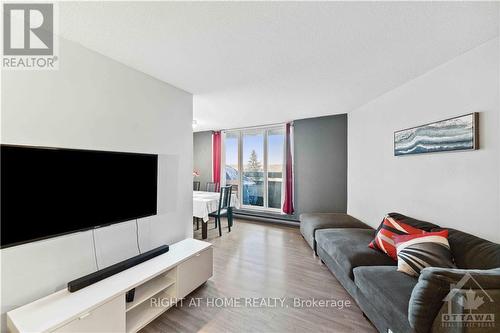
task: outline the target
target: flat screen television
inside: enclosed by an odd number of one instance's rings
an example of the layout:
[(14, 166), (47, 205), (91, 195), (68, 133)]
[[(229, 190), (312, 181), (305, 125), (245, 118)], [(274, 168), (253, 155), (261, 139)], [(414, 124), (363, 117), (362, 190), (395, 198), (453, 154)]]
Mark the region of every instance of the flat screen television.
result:
[(94, 228), (157, 214), (157, 189), (158, 155), (145, 154), (38, 147), (7, 145), (1, 145), (1, 247), (4, 248), (51, 237)]

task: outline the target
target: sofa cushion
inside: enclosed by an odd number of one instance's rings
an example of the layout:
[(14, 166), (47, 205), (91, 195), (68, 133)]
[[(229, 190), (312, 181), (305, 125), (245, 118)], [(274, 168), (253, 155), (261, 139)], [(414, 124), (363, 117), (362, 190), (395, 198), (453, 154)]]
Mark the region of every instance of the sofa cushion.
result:
[(321, 259), (321, 260), (327, 267), (340, 283), (353, 298), (356, 298), (357, 294), (357, 288), (353, 281), (344, 270), (340, 268), (337, 262), (333, 260), (331, 256), (325, 252), (322, 248), (318, 246), (317, 250), (317, 254)]
[(366, 266), (362, 267), (358, 267), (354, 269), (354, 281), (364, 299), (377, 309), (379, 314), (383, 316), (391, 326), (390, 329), (394, 332), (407, 332), (409, 327), (408, 314), (409, 301), (411, 296), (412, 291), (418, 280), (416, 278), (397, 271), (395, 267), (381, 266)]
[(368, 242), (373, 239), (376, 230), (369, 229), (341, 228), (343, 229), (324, 229), (316, 231), (316, 238), (317, 246), (323, 249), (352, 280), (353, 278), (353, 268), (360, 266), (394, 266), (398, 263), (385, 254), (377, 250), (372, 249), (367, 246)]
[(448, 229), (448, 239), (453, 257), (458, 268), (469, 269), (487, 269), (500, 268), (500, 245), (455, 229)]
[(316, 250), (315, 234), (316, 230), (330, 228), (359, 228), (370, 229), (372, 228), (357, 219), (345, 213), (305, 213), (300, 215), (300, 230), (303, 236), (312, 249)]

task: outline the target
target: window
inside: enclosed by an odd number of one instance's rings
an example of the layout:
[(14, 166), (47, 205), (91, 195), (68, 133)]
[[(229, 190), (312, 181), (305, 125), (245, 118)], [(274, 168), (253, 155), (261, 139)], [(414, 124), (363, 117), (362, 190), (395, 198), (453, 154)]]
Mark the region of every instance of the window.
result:
[(284, 142), (284, 126), (269, 127), (254, 129), (247, 129), (235, 131), (227, 131), (225, 137), (224, 148), (226, 184), (231, 185), (236, 190), (244, 208), (267, 210), (281, 210), (281, 205), (283, 174)]

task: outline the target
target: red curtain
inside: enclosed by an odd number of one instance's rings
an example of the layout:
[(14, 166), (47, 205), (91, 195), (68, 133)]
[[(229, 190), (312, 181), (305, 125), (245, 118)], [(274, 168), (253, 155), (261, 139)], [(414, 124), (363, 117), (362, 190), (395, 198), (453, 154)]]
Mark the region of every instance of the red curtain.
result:
[(293, 170), (292, 149), (291, 145), (292, 141), (291, 136), (291, 123), (286, 123), (285, 146), (285, 194), (283, 206), (283, 212), (286, 214), (293, 214), (294, 210), (293, 203)]
[(213, 182), (215, 182), (217, 187), (216, 189), (218, 192), (220, 184), (221, 166), (221, 131), (217, 131), (212, 133), (212, 162), (213, 166), (212, 175)]

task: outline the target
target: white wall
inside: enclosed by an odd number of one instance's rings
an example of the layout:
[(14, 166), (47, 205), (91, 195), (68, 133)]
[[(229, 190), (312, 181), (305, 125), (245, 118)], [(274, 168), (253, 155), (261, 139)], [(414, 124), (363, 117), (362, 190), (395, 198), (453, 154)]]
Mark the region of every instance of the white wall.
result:
[[(2, 71), (2, 112), (1, 143), (149, 153), (159, 154), (158, 216), (138, 220), (141, 250), (145, 251), (162, 244), (175, 242), (192, 236), (192, 183), (192, 95), (123, 65), (72, 42), (60, 40), (60, 69), (56, 71)], [(1, 250), (2, 268), (2, 313), (8, 310), (63, 288), (68, 281), (96, 270), (91, 232), (87, 231)], [(100, 268), (137, 254), (135, 220), (96, 230), (96, 245)], [(50, 221), (30, 221), (30, 223), (50, 223)]]
[[(389, 92), (348, 114), (348, 212), (374, 227), (378, 225), (385, 213), (395, 211), (432, 222), (447, 227), (457, 228), (493, 241), (500, 242), (500, 199), (499, 176), (500, 172), (499, 95), (499, 40), (496, 38), (448, 62), (420, 77)], [(480, 112), (480, 151), (440, 153), (395, 157), (393, 153), (393, 131), (473, 112)]]

